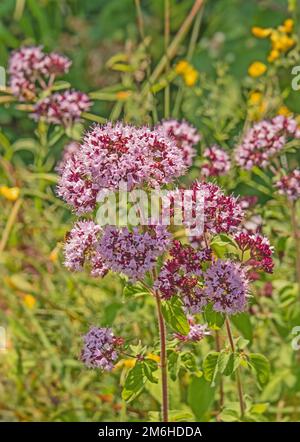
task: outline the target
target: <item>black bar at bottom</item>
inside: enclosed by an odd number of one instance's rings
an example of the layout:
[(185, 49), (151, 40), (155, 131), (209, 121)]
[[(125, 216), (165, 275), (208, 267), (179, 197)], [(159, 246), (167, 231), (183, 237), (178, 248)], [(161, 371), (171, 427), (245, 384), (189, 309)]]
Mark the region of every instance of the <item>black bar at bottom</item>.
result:
[(0, 441), (6, 441), (15, 436), (19, 440), (41, 441), (67, 437), (66, 440), (79, 439), (83, 441), (96, 440), (113, 440), (117, 438), (124, 441), (145, 440), (157, 440), (160, 438), (187, 438), (190, 440), (213, 440), (218, 436), (223, 438), (252, 437), (258, 436), (265, 437), (269, 440), (272, 436), (285, 438), (290, 437), (298, 438), (300, 434), (300, 423), (206, 423), (144, 423), (140, 422), (136, 423), (121, 423), (116, 422), (108, 423), (101, 422), (97, 423), (87, 423), (57, 422), (53, 423), (45, 422), (37, 422), (11, 423), (2, 422), (0, 426)]

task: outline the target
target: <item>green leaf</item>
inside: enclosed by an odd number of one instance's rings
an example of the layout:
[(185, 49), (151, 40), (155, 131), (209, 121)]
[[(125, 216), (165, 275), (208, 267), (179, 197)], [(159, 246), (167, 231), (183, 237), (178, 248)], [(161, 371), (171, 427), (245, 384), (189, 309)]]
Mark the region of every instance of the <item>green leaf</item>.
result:
[(218, 365), (219, 353), (217, 352), (212, 352), (208, 353), (203, 362), (203, 367), (204, 377), (205, 379), (213, 384), (217, 374), (218, 370)]
[(241, 359), (240, 358), (239, 354), (235, 353), (231, 353), (226, 366), (223, 372), (223, 373), (225, 376), (229, 376), (233, 373), (234, 373), (240, 364)]
[(142, 391), (147, 380), (147, 378), (144, 372), (144, 368), (142, 362), (137, 362), (133, 368), (129, 370), (122, 393), (122, 397), (125, 401), (129, 402), (136, 398)]
[(243, 335), (243, 336), (251, 342), (253, 338), (253, 330), (249, 315), (245, 313), (241, 313), (239, 314), (231, 316), (231, 320), (234, 325)]
[(171, 379), (175, 381), (177, 378), (180, 367), (180, 353), (172, 350), (171, 352), (168, 352), (168, 369)]
[(226, 408), (221, 412), (220, 417), (223, 422), (235, 422), (240, 421), (240, 416), (238, 411), (234, 409), (228, 408)]
[(215, 388), (210, 385), (210, 383), (205, 380), (204, 377), (199, 378), (197, 377), (193, 377), (189, 385), (188, 390), (188, 403), (191, 408), (197, 419), (197, 420), (201, 420), (205, 414), (209, 411), (210, 408), (213, 403), (215, 394)]
[(231, 238), (225, 234), (219, 234), (221, 235), (216, 235), (212, 241), (211, 241), (210, 245), (212, 249), (219, 258), (224, 258), (226, 254), (231, 253), (236, 253), (238, 248), (238, 246), (236, 242)]
[(138, 283), (134, 285), (130, 284), (126, 285), (123, 290), (123, 296), (126, 298), (144, 296), (149, 294), (149, 293), (142, 284)]
[[(169, 410), (169, 421), (172, 422), (192, 422), (194, 421), (194, 417), (192, 413), (188, 411), (182, 410)], [(156, 411), (149, 411), (148, 416), (150, 422), (158, 422), (160, 421), (162, 417), (160, 412)]]
[(223, 374), (229, 362), (231, 355), (232, 354), (225, 351), (223, 351), (219, 354), (218, 363), (218, 371)]
[(259, 384), (262, 386), (268, 383), (270, 375), (270, 364), (268, 360), (264, 355), (256, 353), (251, 353), (248, 357), (248, 362), (250, 366), (254, 369)]
[(84, 119), (88, 120), (102, 124), (106, 123), (107, 120), (103, 117), (90, 113), (86, 112), (84, 112), (81, 115)]
[(144, 373), (148, 380), (153, 383), (158, 383), (158, 379), (153, 375), (153, 372), (157, 370), (158, 368), (157, 362), (154, 361), (150, 359), (145, 359), (142, 363)]
[(206, 322), (207, 322), (209, 327), (215, 329), (220, 329), (222, 326), (225, 320), (225, 316), (221, 313), (214, 311), (212, 305), (208, 304), (205, 309), (203, 314)]
[(244, 350), (248, 345), (250, 341), (240, 336), (236, 341), (236, 346), (238, 350)]
[(188, 352), (190, 353), (183, 353), (181, 356), (181, 366), (188, 370), (188, 371), (195, 372), (199, 372), (197, 365), (197, 362), (195, 357), (192, 353)]
[(189, 333), (190, 327), (186, 316), (183, 310), (181, 301), (178, 298), (174, 297), (170, 300), (166, 301), (162, 303), (162, 313), (167, 324), (175, 331), (181, 334), (186, 335)]
[(267, 403), (257, 403), (252, 405), (249, 411), (250, 413), (259, 414), (263, 414), (267, 409), (269, 404)]
[(57, 91), (65, 89), (69, 89), (71, 86), (71, 84), (69, 82), (65, 81), (61, 80), (63, 81), (56, 81), (51, 88), (52, 91)]

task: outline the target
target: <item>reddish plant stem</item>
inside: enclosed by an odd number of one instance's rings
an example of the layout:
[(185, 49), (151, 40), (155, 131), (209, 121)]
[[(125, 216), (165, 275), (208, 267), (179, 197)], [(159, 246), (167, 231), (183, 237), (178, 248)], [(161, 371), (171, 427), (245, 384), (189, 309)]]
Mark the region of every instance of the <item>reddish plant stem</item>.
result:
[(168, 422), (168, 385), (167, 364), (166, 341), (166, 329), (164, 320), (161, 309), (161, 301), (158, 292), (156, 292), (155, 297), (156, 297), (157, 311), (159, 327), (160, 339), (160, 364), (161, 370), (162, 392), (162, 422)]
[[(239, 367), (238, 367), (236, 371), (236, 375), (238, 394), (240, 406), (241, 417), (243, 417), (245, 412), (245, 408), (243, 398), (242, 384), (241, 383)], [(228, 317), (226, 317), (225, 322), (228, 336), (232, 352), (234, 353), (235, 352), (235, 348), (231, 330), (230, 323)]]

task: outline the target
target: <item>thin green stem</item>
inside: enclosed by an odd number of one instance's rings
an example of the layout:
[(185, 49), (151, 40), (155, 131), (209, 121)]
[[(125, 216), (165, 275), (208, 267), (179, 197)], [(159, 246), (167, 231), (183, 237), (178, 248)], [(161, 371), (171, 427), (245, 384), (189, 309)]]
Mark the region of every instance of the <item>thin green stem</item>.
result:
[(297, 211), (296, 202), (291, 203), (291, 221), (293, 234), (295, 242), (296, 254), (296, 271), (298, 286), (298, 291), (300, 294), (300, 233), (298, 224), (297, 219)]
[[(165, 9), (164, 14), (165, 12), (164, 29), (164, 37), (165, 51), (166, 57), (170, 39), (170, 0), (165, 0), (164, 5), (165, 3)], [(170, 114), (170, 87), (169, 82), (165, 88), (164, 95), (164, 114), (165, 118), (169, 118)], [(168, 58), (166, 65), (166, 72), (167, 74), (170, 68), (170, 61)]]
[(0, 243), (0, 252), (1, 254), (4, 250), (6, 246), (9, 236), (17, 217), (20, 208), (22, 203), (22, 199), (18, 198), (20, 199), (17, 199), (11, 211), (5, 227), (3, 231), (2, 237)]
[(138, 27), (141, 39), (143, 41), (145, 37), (144, 27), (144, 23), (143, 16), (141, 8), (140, 0), (135, 0), (135, 4), (137, 13), (137, 17)]
[[(188, 61), (191, 61), (192, 57), (194, 53), (199, 34), (204, 9), (202, 8), (198, 13), (194, 23), (189, 44), (187, 53), (187, 57), (186, 57)], [(178, 118), (181, 104), (184, 95), (182, 86), (181, 88), (180, 86), (176, 95), (173, 113), (174, 118)]]
[(161, 59), (154, 70), (150, 77), (149, 81), (145, 86), (142, 92), (143, 94), (147, 94), (152, 85), (158, 78), (165, 69), (167, 64), (176, 54), (179, 46), (183, 39), (186, 35), (195, 17), (203, 5), (204, 0), (195, 0), (194, 4), (189, 14), (188, 14), (174, 38), (168, 47), (166, 52)]
[[(240, 375), (239, 366), (236, 371), (236, 375), (238, 394), (240, 406), (241, 417), (243, 417), (245, 412), (245, 407), (243, 397), (243, 393)], [(228, 317), (226, 317), (225, 322), (228, 336), (232, 352), (234, 353), (235, 351), (235, 347), (232, 335), (230, 324)]]

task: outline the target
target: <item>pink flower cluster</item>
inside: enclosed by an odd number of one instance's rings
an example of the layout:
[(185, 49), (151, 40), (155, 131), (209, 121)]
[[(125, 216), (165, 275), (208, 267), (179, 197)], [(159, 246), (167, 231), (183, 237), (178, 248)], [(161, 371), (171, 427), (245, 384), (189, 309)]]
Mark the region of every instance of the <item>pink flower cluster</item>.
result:
[(283, 149), (289, 138), (300, 138), (300, 132), (296, 120), (290, 117), (285, 117), (280, 115), (270, 120), (264, 120), (256, 124), (248, 131), (241, 144), (235, 149), (235, 157), (238, 164), (248, 170), (257, 165), (261, 167), (266, 167), (274, 156)]
[(240, 197), (240, 199), (239, 201), (242, 208), (243, 210), (252, 208), (256, 205), (258, 201), (258, 197), (254, 195), (249, 195), (251, 196), (246, 196)]
[(220, 187), (211, 183), (201, 182), (195, 182), (192, 187), (193, 191), (201, 192), (204, 197), (204, 231), (210, 234), (231, 233), (235, 231), (242, 221), (244, 214), (237, 197), (231, 196), (226, 196)]
[(74, 271), (81, 271), (85, 265), (89, 267), (91, 275), (95, 277), (102, 277), (106, 275), (109, 270), (122, 273), (126, 275), (133, 281), (144, 278), (146, 272), (150, 271), (154, 266), (158, 257), (162, 255), (168, 248), (170, 243), (170, 235), (164, 226), (148, 226), (146, 231), (140, 232), (137, 227), (130, 231), (126, 227), (118, 229), (114, 226), (107, 226), (103, 229), (92, 221), (79, 221), (75, 225), (67, 237), (64, 248), (65, 260), (65, 264), (68, 269)]
[(291, 173), (287, 175), (282, 177), (281, 179), (277, 181), (276, 186), (278, 190), (278, 191), (281, 195), (285, 195), (289, 200), (294, 201), (298, 200), (300, 197), (300, 169), (296, 169), (291, 172)]
[(245, 311), (248, 292), (248, 281), (245, 271), (240, 264), (230, 261), (217, 260), (209, 267), (204, 276), (205, 294), (208, 302), (211, 302), (215, 311), (231, 315)]
[(104, 259), (106, 264), (113, 271), (125, 274), (133, 281), (144, 278), (146, 272), (151, 271), (156, 263), (157, 258), (163, 254), (169, 246), (170, 242), (170, 235), (164, 226), (157, 226), (148, 228), (147, 232), (140, 232), (137, 227), (130, 231), (126, 227), (118, 229), (114, 226), (108, 226), (105, 230), (98, 247), (97, 252)]
[(119, 356), (120, 350), (124, 343), (123, 338), (115, 337), (111, 329), (109, 328), (105, 328), (91, 327), (87, 334), (83, 336), (84, 346), (81, 353), (81, 359), (88, 368), (99, 368), (110, 372)]
[(64, 248), (65, 260), (65, 265), (69, 270), (76, 271), (82, 271), (85, 263), (91, 266), (91, 276), (103, 276), (108, 272), (108, 268), (104, 263), (103, 258), (96, 253), (96, 247), (98, 243), (101, 230), (100, 226), (91, 221), (78, 221), (68, 235)]
[(234, 238), (244, 255), (246, 251), (249, 252), (250, 256), (246, 263), (249, 266), (255, 269), (261, 269), (268, 273), (272, 273), (274, 265), (272, 258), (273, 249), (270, 245), (269, 240), (259, 234), (250, 234), (246, 232), (242, 232), (237, 234)]
[(193, 158), (196, 154), (196, 151), (193, 146), (197, 145), (201, 138), (201, 136), (198, 132), (197, 129), (185, 121), (169, 120), (165, 120), (157, 126), (157, 130), (162, 133), (166, 135), (175, 141), (177, 145), (183, 152), (183, 158), (185, 163), (188, 167), (192, 165)]
[(231, 164), (229, 156), (227, 152), (215, 145), (206, 148), (202, 156), (209, 161), (202, 165), (201, 171), (203, 176), (207, 177), (227, 175), (225, 174), (230, 170)]
[(90, 108), (92, 104), (87, 94), (79, 91), (71, 90), (67, 90), (61, 93), (55, 93), (37, 102), (34, 107), (34, 112), (32, 115), (32, 119), (38, 120), (42, 118), (49, 124), (63, 125), (66, 127), (71, 126), (76, 122), (80, 121), (81, 116), (83, 112), (87, 112)]
[(47, 88), (51, 86), (57, 76), (67, 73), (71, 65), (71, 61), (66, 57), (54, 52), (47, 54), (43, 52), (41, 47), (23, 47), (12, 53), (9, 62), (10, 86), (14, 95), (21, 101), (33, 100), (35, 98), (39, 91)]
[(180, 296), (184, 304), (185, 309), (188, 313), (193, 314), (200, 313), (207, 304), (211, 304), (213, 309), (216, 311), (228, 314), (233, 314), (244, 311), (246, 305), (246, 301), (248, 290), (248, 281), (246, 273), (243, 267), (239, 264), (232, 261), (217, 260), (213, 261), (210, 249), (197, 250), (189, 246), (184, 246), (176, 241), (171, 251), (171, 259), (166, 262), (162, 268), (158, 278), (154, 284), (154, 288), (159, 291), (162, 298), (167, 300), (176, 295)]
[(153, 287), (160, 292), (162, 298), (167, 300), (177, 294), (181, 296), (185, 306), (192, 314), (199, 313), (206, 304), (206, 301), (203, 295), (203, 290), (199, 283), (199, 278), (203, 277), (203, 272), (202, 268), (203, 264), (212, 260), (212, 254), (210, 249), (197, 250), (188, 245), (183, 245), (178, 241), (174, 241), (170, 254), (171, 258), (165, 262)]
[(80, 143), (76, 141), (71, 141), (65, 145), (63, 150), (61, 159), (58, 163), (56, 167), (56, 171), (59, 173), (63, 170), (67, 162), (73, 158), (74, 154), (75, 154), (79, 151), (80, 147)]
[[(181, 215), (184, 225), (190, 229), (194, 229), (198, 220), (199, 223), (200, 217), (203, 217), (203, 233), (207, 233), (213, 235), (221, 233), (232, 233), (236, 231), (242, 220), (244, 215), (242, 208), (237, 198), (233, 196), (226, 196), (220, 187), (214, 184), (203, 181), (197, 181), (192, 184), (191, 189), (177, 189), (166, 194), (163, 199), (163, 212), (165, 216), (170, 215), (171, 221), (177, 214)], [(194, 238), (196, 242), (203, 239), (203, 235), (199, 235), (199, 237)], [(202, 227), (198, 226), (199, 230)]]
[(208, 328), (207, 324), (196, 324), (194, 318), (190, 316), (188, 319), (189, 321), (190, 326), (190, 330), (188, 334), (187, 335), (183, 335), (179, 333), (174, 333), (174, 337), (183, 342), (198, 342), (202, 340), (206, 336), (210, 335), (211, 333)]
[(186, 168), (182, 158), (181, 150), (169, 139), (155, 131), (145, 127), (138, 128), (120, 123), (113, 125), (109, 123), (102, 126), (96, 125), (86, 133), (83, 143), (78, 153), (65, 164), (58, 187), (58, 193), (67, 203), (72, 205), (78, 214), (93, 210), (96, 200), (96, 195), (102, 188), (118, 190), (122, 183), (126, 183), (128, 190), (145, 185), (160, 186), (170, 182), (185, 173)]
[(72, 158), (66, 162), (62, 170), (60, 171), (61, 175), (57, 189), (57, 194), (64, 199), (66, 203), (73, 207), (78, 215), (93, 211), (96, 204), (96, 200), (99, 189), (97, 185), (93, 182), (88, 173), (84, 164), (79, 155), (74, 154)]

